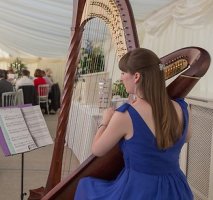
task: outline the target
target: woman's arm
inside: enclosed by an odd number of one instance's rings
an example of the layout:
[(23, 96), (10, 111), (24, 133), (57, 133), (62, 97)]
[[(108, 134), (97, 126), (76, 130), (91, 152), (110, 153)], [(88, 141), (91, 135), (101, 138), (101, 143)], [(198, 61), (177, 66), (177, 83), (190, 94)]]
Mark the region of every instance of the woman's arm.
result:
[(104, 111), (103, 118), (101, 125), (98, 129), (93, 141), (92, 148), (92, 153), (97, 156), (102, 156), (104, 155), (110, 150), (118, 143), (120, 139), (126, 135), (126, 130), (127, 113), (113, 112), (115, 111), (111, 108), (110, 108)]

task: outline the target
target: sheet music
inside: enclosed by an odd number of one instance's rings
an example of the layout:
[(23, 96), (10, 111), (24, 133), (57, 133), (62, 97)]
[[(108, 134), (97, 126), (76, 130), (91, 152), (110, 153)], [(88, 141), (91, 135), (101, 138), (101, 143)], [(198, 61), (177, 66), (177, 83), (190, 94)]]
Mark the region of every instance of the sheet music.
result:
[(28, 127), (31, 134), (37, 146), (40, 147), (48, 145), (53, 143), (53, 141), (50, 135), (49, 131), (42, 113), (39, 105), (35, 106), (24, 107), (22, 108), (22, 112)]
[(37, 147), (30, 134), (27, 126), (24, 119), (20, 108), (2, 108), (4, 109), (0, 109), (0, 125), (6, 141), (11, 154), (14, 154), (26, 152), (31, 150), (37, 148)]

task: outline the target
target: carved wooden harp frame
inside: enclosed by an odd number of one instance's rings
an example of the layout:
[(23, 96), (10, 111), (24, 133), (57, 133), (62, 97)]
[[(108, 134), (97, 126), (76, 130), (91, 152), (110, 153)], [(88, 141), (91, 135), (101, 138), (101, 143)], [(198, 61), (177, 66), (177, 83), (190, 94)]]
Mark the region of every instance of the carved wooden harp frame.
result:
[[(104, 21), (109, 27), (109, 28), (117, 46), (117, 51), (119, 56), (121, 56), (128, 51), (135, 48), (139, 47), (139, 43), (136, 28), (132, 11), (130, 4), (128, 0), (73, 0), (73, 13), (71, 33), (71, 40), (68, 57), (66, 65), (66, 69), (64, 81), (62, 99), (60, 112), (58, 122), (55, 142), (51, 164), (48, 178), (47, 183), (45, 189), (41, 188), (36, 189), (30, 191), (29, 200), (34, 199), (41, 199), (43, 195), (52, 189), (56, 185), (61, 181), (62, 162), (64, 147), (66, 130), (69, 116), (69, 112), (71, 105), (71, 100), (73, 91), (75, 75), (78, 61), (78, 57), (81, 45), (81, 41), (84, 29), (85, 24), (90, 20), (96, 17)], [(87, 15), (83, 16), (85, 9), (86, 3), (88, 7)], [(93, 9), (89, 10), (93, 6), (99, 9)], [(99, 11), (96, 13), (93, 11)]]
[[(139, 45), (136, 29), (132, 12), (129, 1), (127, 0), (111, 0), (107, 1), (99, 0), (89, 0), (87, 4), (90, 6), (95, 6), (100, 8), (96, 10), (103, 10), (103, 12), (96, 13), (92, 12), (88, 12), (84, 19), (82, 15), (86, 4), (86, 0), (73, 0), (73, 11), (72, 36), (71, 42), (69, 50), (69, 54), (65, 76), (64, 83), (64, 89), (62, 97), (62, 104), (58, 122), (57, 132), (54, 149), (51, 166), (47, 183), (46, 188), (47, 192), (48, 191), (53, 188), (56, 184), (60, 182), (61, 176), (62, 165), (62, 161), (67, 123), (69, 116), (69, 112), (71, 104), (71, 99), (73, 91), (74, 81), (78, 60), (78, 55), (80, 50), (81, 44), (81, 40), (83, 33), (85, 24), (90, 20), (95, 17), (97, 17), (105, 21), (111, 27), (112, 33), (117, 40), (117, 45), (120, 56), (128, 51), (140, 46)], [(121, 36), (123, 36), (124, 41), (120, 40), (119, 41), (120, 35), (117, 35), (116, 30), (120, 34), (125, 33)], [(116, 26), (112, 25), (116, 22)], [(124, 46), (126, 43), (126, 49)], [(121, 27), (122, 24), (124, 28)]]
[[(117, 45), (118, 55), (121, 56), (128, 51), (133, 49), (139, 47), (139, 43), (136, 28), (132, 11), (130, 4), (128, 0), (73, 0), (73, 17), (71, 41), (66, 67), (66, 71), (64, 81), (64, 88), (62, 96), (62, 101), (60, 113), (58, 121), (57, 131), (51, 165), (45, 191), (39, 189), (30, 191), (30, 195), (29, 200), (42, 199), (42, 200), (55, 199), (63, 200), (73, 198), (78, 181), (81, 177), (90, 176), (107, 179), (112, 179), (119, 173), (123, 166), (123, 158), (118, 146), (113, 149), (106, 155), (100, 158), (95, 157), (92, 155), (77, 169), (65, 179), (61, 182), (62, 161), (64, 148), (66, 129), (68, 121), (75, 76), (78, 60), (78, 56), (81, 45), (81, 40), (85, 24), (92, 18), (97, 17), (106, 22), (109, 26), (113, 37)], [(207, 51), (198, 47), (188, 47), (176, 51), (160, 59), (167, 66), (164, 70), (166, 78), (169, 78), (181, 71), (187, 68), (187, 70), (171, 83), (167, 88), (169, 95), (174, 98), (179, 97), (185, 97), (188, 93), (198, 81), (206, 72), (210, 64), (210, 57)], [(92, 6), (100, 7), (104, 14), (98, 13), (88, 12), (84, 19), (82, 15), (87, 1), (91, 7)], [(113, 161), (113, 167), (110, 165)], [(110, 166), (109, 169), (105, 166)], [(42, 198), (45, 193), (46, 195)]]

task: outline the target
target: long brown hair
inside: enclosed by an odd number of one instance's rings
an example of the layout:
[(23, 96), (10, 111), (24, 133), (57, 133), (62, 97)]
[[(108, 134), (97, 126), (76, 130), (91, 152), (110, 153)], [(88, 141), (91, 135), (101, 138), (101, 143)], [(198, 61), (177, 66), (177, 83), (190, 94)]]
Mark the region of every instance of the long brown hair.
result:
[(159, 65), (161, 62), (156, 54), (150, 50), (143, 48), (137, 48), (129, 52), (124, 55), (119, 62), (119, 67), (121, 71), (128, 72), (134, 74), (137, 72), (141, 74), (141, 77), (137, 86), (137, 91), (143, 91), (143, 97), (151, 106), (154, 119), (155, 123), (155, 131), (156, 135), (157, 145), (159, 149), (163, 149), (167, 148), (171, 146), (181, 137), (182, 127), (178, 118), (177, 113), (172, 103), (172, 102), (168, 96), (166, 89), (164, 75), (163, 70), (160, 69)]

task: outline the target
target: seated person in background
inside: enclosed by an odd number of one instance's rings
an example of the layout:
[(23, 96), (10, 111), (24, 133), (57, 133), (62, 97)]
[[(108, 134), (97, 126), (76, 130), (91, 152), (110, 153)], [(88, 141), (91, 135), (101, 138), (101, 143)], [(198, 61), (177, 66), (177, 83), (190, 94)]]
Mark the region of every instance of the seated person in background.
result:
[(11, 85), (15, 85), (16, 79), (16, 75), (12, 67), (9, 67), (7, 71), (7, 80), (13, 84)]
[(29, 78), (30, 75), (30, 71), (29, 71), (25, 69), (23, 70), (22, 71), (22, 77), (16, 81), (15, 87), (17, 91), (20, 86), (30, 85), (34, 85), (34, 81), (33, 80)]
[(46, 68), (45, 71), (46, 75), (52, 82), (53, 83), (54, 83), (52, 75), (52, 70), (50, 68)]
[(60, 107), (60, 99), (61, 95), (60, 88), (58, 83), (54, 83), (51, 88), (51, 92), (50, 90), (49, 95), (48, 97), (50, 101), (50, 105), (49, 106), (50, 110), (50, 114), (55, 114)]
[(1, 70), (3, 71), (4, 79), (8, 80), (7, 70)]
[(2, 93), (7, 92), (11, 92), (13, 91), (13, 87), (11, 83), (8, 81), (7, 81), (5, 77), (6, 77), (6, 75), (5, 70), (0, 69), (0, 106), (2, 106)]
[(44, 70), (42, 70), (42, 74), (44, 79), (45, 79), (47, 84), (50, 86), (50, 91), (53, 84), (53, 82), (51, 80), (46, 74)]
[(42, 70), (40, 69), (36, 69), (34, 75), (35, 79), (34, 77), (34, 85), (36, 89), (37, 92), (38, 90), (38, 85), (45, 84), (47, 84), (46, 80), (43, 78)]

